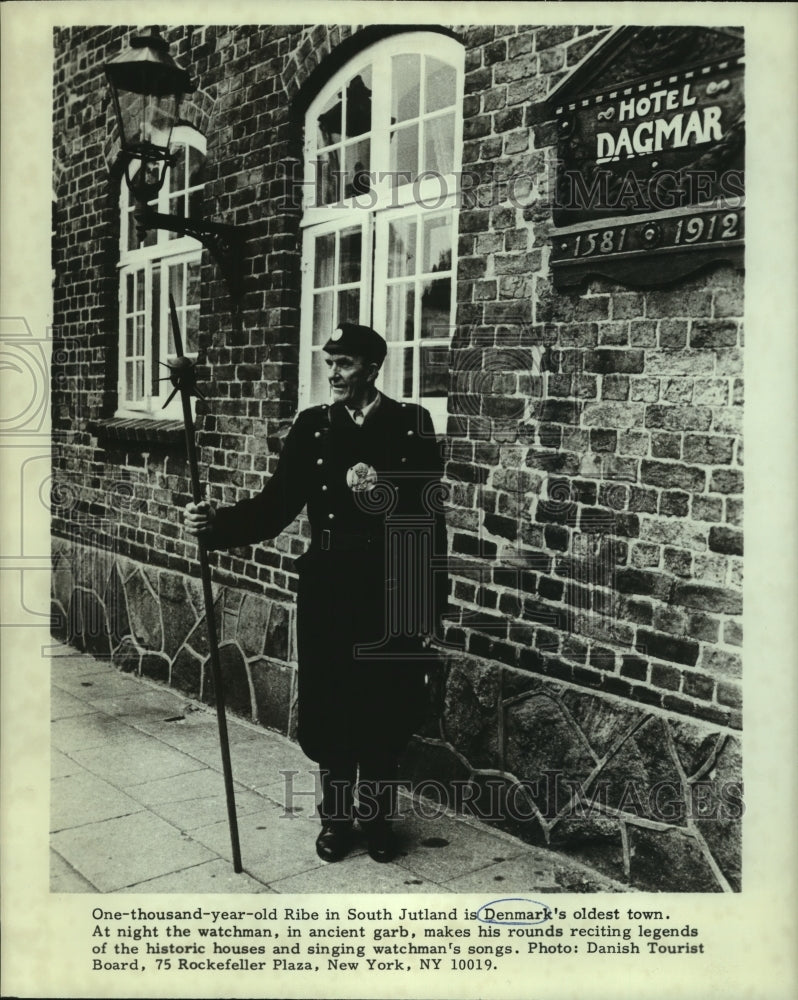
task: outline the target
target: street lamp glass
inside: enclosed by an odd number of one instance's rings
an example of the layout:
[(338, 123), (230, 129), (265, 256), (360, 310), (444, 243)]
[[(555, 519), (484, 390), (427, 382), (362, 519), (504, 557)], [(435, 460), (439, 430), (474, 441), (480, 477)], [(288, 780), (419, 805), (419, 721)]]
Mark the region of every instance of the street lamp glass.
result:
[[(187, 72), (177, 65), (168, 50), (168, 43), (156, 33), (132, 38), (129, 46), (107, 64), (104, 69), (110, 86), (117, 119), (121, 145), (128, 164), (133, 160), (139, 160), (144, 167), (162, 165), (158, 186), (163, 183), (168, 162), (171, 133), (179, 114), (180, 102), (184, 94), (192, 91), (194, 87)], [(132, 181), (137, 172), (126, 169), (128, 184), (132, 188)], [(137, 171), (140, 182), (150, 171)]]

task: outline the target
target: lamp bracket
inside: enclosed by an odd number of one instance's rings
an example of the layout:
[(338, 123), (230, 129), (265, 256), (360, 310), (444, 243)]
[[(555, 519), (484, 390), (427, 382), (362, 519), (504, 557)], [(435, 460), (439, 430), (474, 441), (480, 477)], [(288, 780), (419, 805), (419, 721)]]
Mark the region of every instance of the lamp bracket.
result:
[(240, 305), (243, 289), (243, 267), (245, 232), (244, 227), (202, 219), (158, 213), (148, 205), (139, 203), (134, 211), (134, 220), (139, 237), (149, 229), (163, 229), (196, 239), (208, 250), (219, 266), (226, 281), (234, 310)]

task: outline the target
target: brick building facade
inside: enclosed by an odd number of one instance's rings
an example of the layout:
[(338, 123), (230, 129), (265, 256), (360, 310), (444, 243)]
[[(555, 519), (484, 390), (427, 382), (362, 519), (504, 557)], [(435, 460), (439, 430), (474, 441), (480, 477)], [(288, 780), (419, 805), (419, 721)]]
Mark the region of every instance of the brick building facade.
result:
[[(310, 276), (302, 246), (345, 231), (308, 228), (306, 123), (337, 76), (351, 83), (353, 65), (378, 97), (380, 51), (427, 60), (427, 111), (391, 110), (391, 130), (408, 115), (423, 155), (446, 158), (444, 136), (452, 139), (461, 186), (445, 220), (456, 236), (416, 291), (423, 326), (429, 286), (452, 295), (444, 355), (449, 391), (430, 390), (443, 416), (451, 574), (450, 612), (431, 689), (428, 719), (402, 764), (413, 782), (446, 781), (468, 807), (528, 839), (582, 856), (635, 886), (698, 891), (740, 889), (742, 565), (742, 272), (723, 260), (675, 280), (636, 287), (604, 277), (565, 289), (552, 278), (552, 186), (558, 137), (551, 92), (609, 39), (608, 28), (571, 26), (389, 27), (196, 26), (162, 29), (174, 55), (199, 84), (181, 111), (183, 123), (203, 138), (202, 204), (205, 214), (244, 227), (243, 296), (236, 312), (217, 264), (197, 247), (154, 246), (148, 258), (129, 239), (118, 138), (102, 69), (135, 31), (131, 28), (68, 28), (55, 31), (54, 108), (53, 603), (56, 630), (75, 644), (208, 701), (211, 694), (194, 547), (183, 538), (179, 512), (190, 497), (181, 423), (131, 404), (159, 361), (156, 349), (137, 350), (135, 338), (156, 311), (152, 270), (182, 267), (181, 317), (193, 325), (206, 401), (197, 404), (198, 442), (212, 500), (227, 504), (258, 490), (274, 470), (282, 439), (298, 409), (314, 400), (312, 345), (300, 342), (326, 286)], [(232, 710), (289, 735), (295, 731), (294, 560), (308, 542), (302, 518), (275, 541), (212, 556), (222, 657)], [(450, 81), (431, 53), (450, 51), (455, 99), (436, 111), (431, 96)], [(415, 397), (442, 354), (416, 354)], [(387, 221), (376, 212), (372, 223), (377, 246)], [(340, 137), (341, 163), (358, 146)], [(412, 335), (413, 350), (424, 351), (423, 330)], [(379, 313), (379, 280), (373, 279), (372, 306)], [(418, 215), (425, 240), (434, 225)]]

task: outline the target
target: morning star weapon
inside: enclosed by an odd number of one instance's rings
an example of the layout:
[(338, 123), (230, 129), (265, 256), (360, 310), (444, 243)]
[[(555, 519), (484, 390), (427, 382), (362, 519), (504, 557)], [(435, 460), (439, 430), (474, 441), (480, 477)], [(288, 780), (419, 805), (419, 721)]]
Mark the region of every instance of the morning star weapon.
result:
[[(212, 673), (230, 833), (234, 872), (241, 873), (242, 867), (225, 708), (225, 694), (220, 663), (209, 563), (206, 546), (202, 538), (198, 537), (197, 542)], [(192, 395), (205, 399), (196, 382), (195, 362), (184, 355), (183, 346), (174, 298), (170, 293), (171, 323), (176, 353), (176, 358), (167, 362), (170, 371), (169, 378), (174, 388), (165, 403), (164, 408), (179, 392), (181, 397), (187, 452), (194, 503), (200, 503), (202, 499), (195, 440), (195, 431), (190, 399)]]

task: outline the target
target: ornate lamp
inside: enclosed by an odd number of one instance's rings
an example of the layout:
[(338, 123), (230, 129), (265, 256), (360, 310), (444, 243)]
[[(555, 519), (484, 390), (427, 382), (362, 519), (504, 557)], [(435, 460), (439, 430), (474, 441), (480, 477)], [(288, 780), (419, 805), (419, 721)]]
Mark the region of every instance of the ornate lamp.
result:
[(179, 66), (169, 53), (168, 44), (153, 27), (150, 34), (131, 38), (128, 47), (104, 66), (113, 101), (125, 165), (126, 183), (136, 202), (135, 221), (140, 234), (149, 229), (164, 229), (195, 238), (205, 246), (220, 265), (235, 303), (241, 298), (243, 232), (239, 227), (196, 218), (157, 213), (150, 204), (162, 187), (173, 158), (170, 149), (172, 129), (179, 120), (181, 99), (196, 88), (188, 72)]

